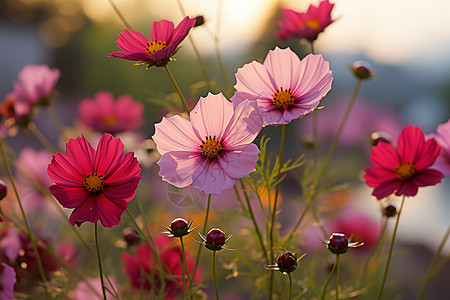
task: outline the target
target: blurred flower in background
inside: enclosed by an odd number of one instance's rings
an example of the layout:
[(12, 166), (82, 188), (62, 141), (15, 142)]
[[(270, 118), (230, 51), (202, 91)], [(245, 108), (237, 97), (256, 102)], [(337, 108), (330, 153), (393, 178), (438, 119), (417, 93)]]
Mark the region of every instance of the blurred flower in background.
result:
[(425, 137), (428, 139), (433, 137), (441, 147), (441, 151), (433, 167), (434, 168), (442, 172), (446, 176), (450, 176), (450, 118), (447, 122), (439, 125), (436, 130), (436, 133), (429, 134)]

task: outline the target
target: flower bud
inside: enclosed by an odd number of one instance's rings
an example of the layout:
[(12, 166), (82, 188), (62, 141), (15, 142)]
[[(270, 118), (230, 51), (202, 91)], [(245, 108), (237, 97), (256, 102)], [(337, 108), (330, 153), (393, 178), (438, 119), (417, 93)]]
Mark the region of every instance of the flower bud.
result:
[(285, 273), (290, 273), (294, 271), (297, 267), (297, 261), (296, 254), (292, 252), (288, 251), (283, 252), (285, 253), (280, 254), (277, 258), (277, 265), (279, 269), (280, 272)]
[(186, 235), (189, 233), (189, 229), (190, 227), (189, 222), (182, 218), (177, 218), (173, 220), (170, 225), (170, 233), (175, 237), (181, 237)]
[(206, 237), (205, 246), (210, 250), (217, 251), (222, 249), (222, 247), (225, 243), (225, 236), (224, 232), (220, 229), (216, 228), (212, 228), (208, 233)]
[(342, 254), (348, 251), (348, 240), (344, 234), (340, 233), (333, 233), (326, 244), (327, 247), (332, 253), (337, 254)]
[(7, 193), (7, 188), (5, 182), (4, 183), (1, 179), (0, 182), (0, 200), (1, 200), (6, 197)]
[(370, 137), (372, 146), (376, 146), (378, 143), (383, 142), (390, 144), (390, 137), (388, 133), (382, 131), (378, 131), (373, 133), (372, 133)]
[(141, 239), (138, 232), (134, 228), (130, 227), (126, 227), (122, 232), (122, 236), (128, 246), (134, 245), (140, 242)]
[(193, 27), (197, 27), (203, 25), (205, 22), (205, 20), (203, 16), (200, 15), (195, 17), (195, 22)]
[(362, 80), (367, 79), (369, 79), (375, 76), (375, 73), (372, 67), (369, 63), (361, 61), (356, 61), (350, 68), (350, 69), (357, 78)]
[(388, 218), (391, 217), (395, 216), (397, 213), (396, 207), (394, 205), (390, 204), (384, 204), (382, 208), (382, 212), (384, 216)]

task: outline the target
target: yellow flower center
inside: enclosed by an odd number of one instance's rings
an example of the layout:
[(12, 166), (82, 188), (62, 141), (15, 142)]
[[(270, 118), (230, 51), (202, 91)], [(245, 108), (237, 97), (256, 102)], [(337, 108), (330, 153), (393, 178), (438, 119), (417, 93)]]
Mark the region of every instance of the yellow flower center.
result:
[(314, 30), (315, 31), (319, 31), (320, 27), (320, 22), (317, 20), (309, 20), (304, 23), (304, 27), (308, 27)]
[(85, 179), (84, 180), (84, 184), (87, 191), (94, 193), (98, 193), (102, 191), (104, 183), (105, 180), (103, 175), (98, 175), (97, 172), (93, 171), (90, 174), (86, 175)]
[(416, 171), (413, 164), (408, 162), (403, 162), (396, 168), (397, 178), (400, 180), (405, 181), (411, 179), (416, 172)]
[(167, 47), (166, 42), (162, 41), (159, 41), (155, 40), (156, 41), (151, 41), (147, 43), (146, 50), (146, 52), (150, 55), (154, 54), (158, 51), (163, 49)]
[(220, 154), (223, 149), (223, 145), (222, 144), (215, 136), (211, 137), (212, 136), (207, 136), (205, 140), (203, 140), (201, 145), (200, 146), (200, 153), (205, 157), (212, 160), (216, 158)]
[(277, 108), (281, 109), (285, 109), (290, 106), (294, 104), (294, 100), (295, 100), (292, 92), (291, 89), (285, 89), (284, 91), (282, 87), (279, 91), (278, 89), (273, 97), (272, 102)]
[(106, 125), (111, 126), (116, 125), (118, 123), (118, 119), (117, 117), (113, 115), (110, 115), (106, 117), (103, 120), (103, 121)]

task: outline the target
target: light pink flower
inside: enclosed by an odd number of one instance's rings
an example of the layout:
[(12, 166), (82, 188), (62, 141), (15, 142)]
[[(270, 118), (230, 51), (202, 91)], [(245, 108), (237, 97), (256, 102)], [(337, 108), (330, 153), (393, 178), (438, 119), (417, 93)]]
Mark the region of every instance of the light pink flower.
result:
[(14, 92), (16, 99), (16, 113), (20, 115), (25, 113), (23, 112), (28, 109), (30, 104), (35, 105), (47, 105), (52, 92), (53, 91), (60, 76), (60, 73), (58, 69), (51, 69), (46, 65), (27, 65), (19, 72), (18, 81), (14, 83)]
[(157, 145), (157, 149), (162, 156), (158, 163), (160, 167), (159, 175), (166, 181), (180, 188), (191, 185), (195, 188), (203, 191), (208, 194), (219, 194), (224, 190), (234, 187), (235, 179), (246, 177), (250, 172), (255, 171), (255, 164), (258, 158), (259, 149), (256, 145), (251, 143), (258, 134), (262, 127), (262, 119), (255, 103), (247, 101), (242, 102), (233, 109), (233, 105), (221, 94), (216, 95), (208, 94), (207, 98), (201, 98), (190, 114), (190, 122), (178, 115), (168, 118), (163, 118), (162, 122), (155, 125), (156, 129), (153, 139)]
[(117, 43), (118, 47), (124, 51), (122, 52), (114, 52), (110, 53), (109, 57), (121, 58), (133, 61), (140, 61), (151, 66), (156, 66), (160, 67), (164, 66), (170, 61), (170, 57), (175, 54), (176, 51), (179, 44), (184, 40), (195, 23), (195, 18), (185, 17), (175, 29), (174, 24), (167, 20), (155, 21), (151, 29), (151, 40), (149, 41), (144, 35), (137, 31), (126, 29), (120, 34)]
[(114, 138), (109, 134), (104, 134), (101, 138), (96, 151), (87, 141), (84, 136), (69, 140), (66, 146), (66, 154), (59, 152), (53, 155), (52, 161), (48, 166), (47, 172), (50, 179), (57, 184), (49, 187), (50, 191), (64, 208), (74, 208), (69, 218), (70, 224), (79, 226), (86, 221), (96, 223), (99, 219), (104, 227), (111, 227), (119, 224), (122, 214), (127, 207), (128, 203), (135, 195), (135, 191), (141, 178), (138, 162), (131, 151), (123, 155), (124, 144), (118, 138)]
[(87, 98), (82, 101), (79, 106), (79, 119), (88, 127), (101, 133), (108, 132), (113, 134), (133, 130), (142, 125), (144, 121), (142, 117), (143, 115), (144, 109), (142, 104), (136, 101), (129, 95), (123, 95), (117, 98), (116, 102), (111, 92), (103, 91), (96, 94), (93, 99)]
[[(100, 278), (87, 278), (79, 282), (76, 287), (74, 291), (74, 300), (87, 300), (85, 299), (93, 300), (97, 299), (99, 300), (103, 300), (103, 294), (101, 282)], [(116, 299), (108, 290), (113, 291), (118, 291), (118, 285), (116, 281), (113, 277), (109, 276), (109, 280), (104, 279), (105, 287), (107, 288), (106, 297), (107, 300), (111, 300)], [(122, 298), (119, 292), (119, 299), (123, 299)]]
[(323, 32), (326, 27), (331, 24), (334, 20), (331, 19), (331, 12), (334, 6), (329, 0), (325, 0), (320, 2), (319, 6), (310, 5), (306, 13), (300, 13), (286, 8), (282, 8), (282, 14), (284, 19), (278, 21), (280, 28), (280, 30), (274, 34), (279, 39), (283, 40), (291, 38), (304, 38), (313, 41), (318, 37), (319, 33)]
[(308, 55), (302, 61), (290, 48), (282, 49), (276, 47), (275, 50), (270, 50), (263, 64), (254, 61), (239, 69), (236, 74), (235, 94), (231, 99), (235, 105), (247, 99), (252, 101), (256, 101), (262, 113), (265, 127), (267, 125), (287, 124), (294, 120), (302, 117), (315, 109), (321, 100), (328, 92), (331, 88), (333, 78), (329, 67), (329, 63), (324, 60), (321, 55)]
[(441, 151), (433, 167), (437, 170), (441, 171), (445, 176), (450, 176), (450, 118), (447, 122), (439, 125), (438, 126), (435, 134), (433, 133), (427, 135), (427, 139), (434, 138), (441, 147)]
[(366, 180), (367, 185), (374, 188), (373, 195), (379, 200), (388, 196), (394, 193), (398, 196), (414, 196), (418, 193), (418, 188), (438, 184), (444, 176), (441, 172), (432, 168), (441, 148), (434, 138), (425, 141), (423, 132), (420, 128), (409, 125), (408, 127), (404, 127), (399, 137), (397, 149), (387, 142), (381, 142), (372, 147), (372, 151), (370, 159), (372, 167), (366, 168), (364, 177)]
[(0, 299), (5, 300), (12, 300), (14, 297), (14, 286), (17, 280), (16, 277), (16, 273), (14, 269), (14, 268), (3, 262), (1, 262), (0, 265)]

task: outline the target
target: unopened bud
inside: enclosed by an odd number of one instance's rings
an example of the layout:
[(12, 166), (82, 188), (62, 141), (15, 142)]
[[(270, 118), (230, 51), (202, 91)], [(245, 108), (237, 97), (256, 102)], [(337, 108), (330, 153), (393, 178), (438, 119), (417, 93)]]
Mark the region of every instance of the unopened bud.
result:
[(370, 137), (371, 141), (371, 145), (374, 146), (378, 145), (378, 143), (383, 142), (391, 144), (390, 143), (390, 137), (388, 133), (382, 131), (379, 131), (372, 133)]
[(205, 246), (210, 250), (217, 251), (222, 249), (222, 247), (225, 243), (225, 236), (224, 232), (220, 229), (216, 228), (212, 228), (208, 233), (206, 237)]
[(195, 19), (194, 27), (197, 27), (202, 25), (206, 22), (205, 21), (204, 17), (200, 15), (201, 16), (196, 16)]
[(356, 61), (350, 68), (350, 69), (357, 78), (363, 80), (365, 79), (369, 79), (375, 76), (375, 73), (372, 67), (369, 63), (361, 61)]
[(0, 200), (4, 199), (7, 195), (7, 189), (6, 185), (4, 181), (0, 180)]
[(340, 233), (333, 233), (331, 237), (329, 239), (326, 245), (327, 247), (332, 253), (337, 254), (342, 254), (348, 251), (348, 240), (344, 234)]
[(134, 245), (140, 242), (141, 239), (138, 232), (134, 228), (130, 227), (126, 227), (122, 232), (122, 236), (128, 246)]
[(391, 204), (385, 204), (384, 206), (383, 204), (382, 211), (383, 215), (389, 218), (389, 217), (393, 217), (397, 214), (397, 210), (395, 206)]
[(280, 254), (277, 258), (277, 265), (279, 269), (280, 272), (285, 273), (290, 273), (296, 270), (297, 266), (297, 261), (296, 254), (292, 252), (288, 251), (283, 252), (285, 253)]

